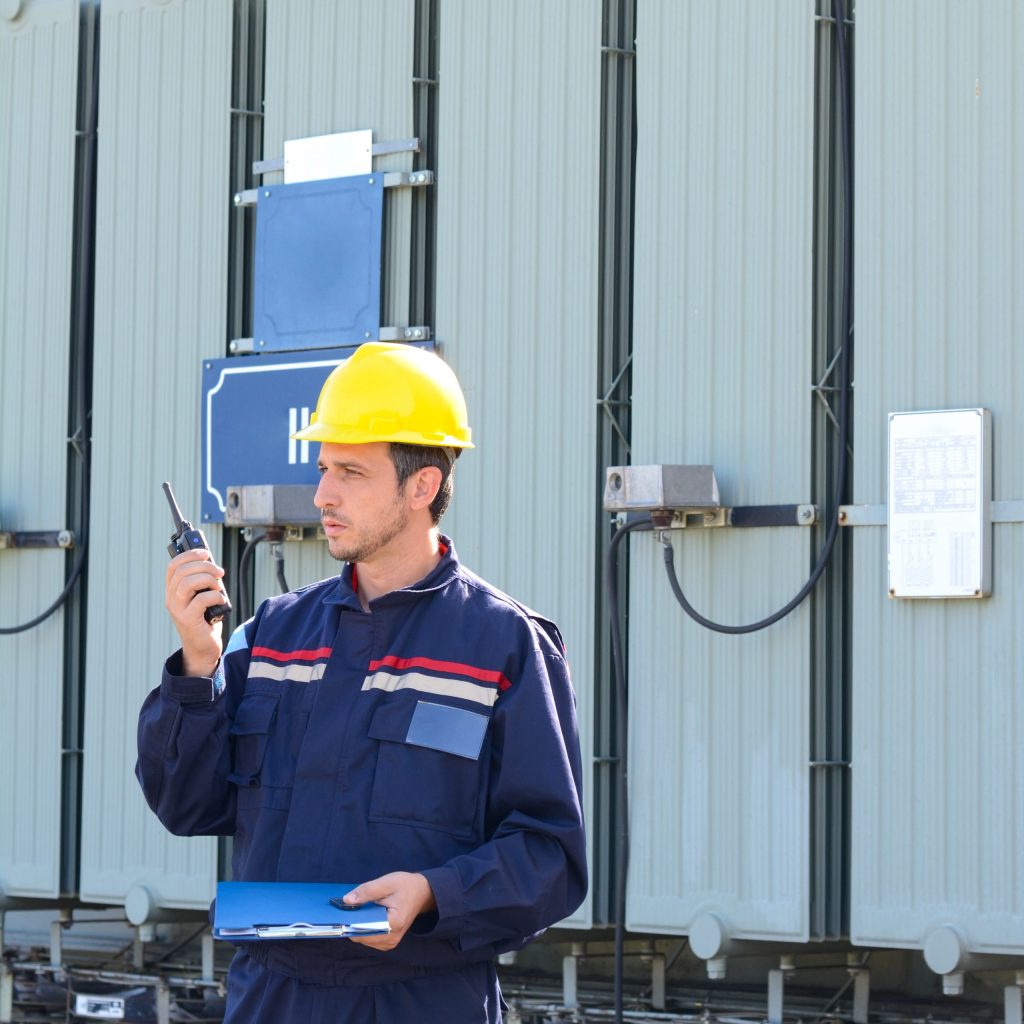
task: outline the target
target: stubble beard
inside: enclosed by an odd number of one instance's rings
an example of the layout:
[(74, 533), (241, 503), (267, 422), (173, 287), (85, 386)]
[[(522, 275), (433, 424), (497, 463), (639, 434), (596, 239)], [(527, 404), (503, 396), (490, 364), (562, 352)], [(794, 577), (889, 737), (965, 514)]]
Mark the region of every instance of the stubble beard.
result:
[(408, 521), (408, 513), (399, 496), (392, 507), (392, 514), (385, 520), (375, 525), (359, 539), (345, 541), (341, 538), (330, 538), (328, 544), (329, 553), (334, 560), (356, 563), (366, 561), (388, 544), (405, 529)]

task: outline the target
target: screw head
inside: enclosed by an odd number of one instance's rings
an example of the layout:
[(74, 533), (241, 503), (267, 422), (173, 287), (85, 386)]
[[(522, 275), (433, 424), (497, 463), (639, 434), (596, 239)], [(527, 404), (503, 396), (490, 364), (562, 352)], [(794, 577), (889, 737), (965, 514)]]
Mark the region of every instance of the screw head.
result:
[(375, 180), (375, 179), (371, 177), (371, 178), (368, 179), (368, 184), (373, 185)]
[(241, 198), (242, 198), (240, 193), (235, 193), (233, 199), (235, 205), (239, 205), (241, 202)]
[(258, 341), (259, 347), (265, 347), (265, 340), (261, 339)]
[(270, 197), (271, 193), (269, 190), (265, 190), (264, 193), (264, 197)]

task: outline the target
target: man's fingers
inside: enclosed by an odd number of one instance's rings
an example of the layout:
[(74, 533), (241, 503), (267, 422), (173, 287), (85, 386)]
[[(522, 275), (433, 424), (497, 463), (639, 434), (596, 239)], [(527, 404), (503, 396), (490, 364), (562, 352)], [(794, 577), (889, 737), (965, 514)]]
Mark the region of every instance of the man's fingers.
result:
[(201, 549), (192, 549), (177, 555), (169, 561), (166, 571), (166, 577), (168, 584), (172, 576), (183, 567), (198, 562), (205, 561), (213, 564), (212, 554), (209, 550), (200, 548)]

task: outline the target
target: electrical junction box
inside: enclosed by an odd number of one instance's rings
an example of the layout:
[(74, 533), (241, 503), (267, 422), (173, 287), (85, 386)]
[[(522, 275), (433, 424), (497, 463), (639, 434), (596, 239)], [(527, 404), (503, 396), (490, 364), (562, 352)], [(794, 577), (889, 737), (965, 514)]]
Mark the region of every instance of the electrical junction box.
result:
[(314, 504), (316, 485), (256, 485), (228, 487), (224, 524), (233, 527), (272, 526), (303, 526), (318, 525), (320, 521), (319, 513)]
[(612, 467), (607, 468), (604, 501), (605, 510), (614, 512), (695, 511), (718, 510), (721, 506), (718, 487), (713, 468), (709, 465), (649, 465)]
[(889, 415), (888, 488), (888, 550), (889, 596), (896, 598), (980, 598), (991, 594), (991, 418), (989, 410), (977, 409), (895, 413)]

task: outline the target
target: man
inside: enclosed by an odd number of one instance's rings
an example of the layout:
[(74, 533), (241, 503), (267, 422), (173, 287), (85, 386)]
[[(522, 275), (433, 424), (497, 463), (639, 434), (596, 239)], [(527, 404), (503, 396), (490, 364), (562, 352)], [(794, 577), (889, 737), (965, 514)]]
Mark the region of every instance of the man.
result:
[(178, 555), (169, 565), (165, 600), (182, 642), (140, 712), (137, 774), (151, 808), (174, 834), (234, 835), (233, 873), (235, 880), (358, 883), (348, 902), (376, 901), (386, 906), (391, 934), (357, 939), (258, 941), (240, 944), (229, 971), (227, 1021), (377, 1024), (456, 1024), (500, 1021), (502, 1003), (492, 958), (520, 947), (580, 905), (587, 887), (574, 698), (558, 629), (466, 570), (437, 526), (451, 495), (454, 458), (471, 443), (464, 399), (454, 374), (437, 356), (415, 348), (370, 342), (331, 373), (309, 426), (294, 436), (321, 443), (317, 497), (330, 554), (346, 564), (340, 576), (269, 600), (222, 645), (220, 625), (206, 624), (203, 610), (221, 600), (222, 571), (201, 549)]

